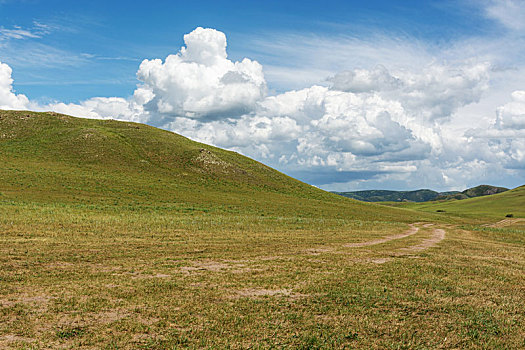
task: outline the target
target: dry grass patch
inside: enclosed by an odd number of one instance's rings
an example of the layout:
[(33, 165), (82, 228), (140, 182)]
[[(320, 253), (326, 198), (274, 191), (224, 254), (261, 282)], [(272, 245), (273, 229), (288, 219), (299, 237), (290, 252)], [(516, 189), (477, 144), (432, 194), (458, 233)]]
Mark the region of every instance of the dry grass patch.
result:
[[(89, 349), (104, 348), (138, 349), (203, 348), (355, 348), (386, 349), (409, 348), (518, 348), (523, 344), (524, 312), (521, 304), (525, 296), (525, 255), (519, 232), (503, 228), (484, 228), (480, 232), (471, 227), (417, 224), (418, 233), (379, 244), (352, 248), (344, 247), (350, 240), (366, 242), (407, 233), (406, 224), (364, 223), (359, 225), (342, 221), (325, 230), (318, 229), (318, 221), (312, 220), (297, 229), (297, 220), (273, 220), (278, 229), (270, 230), (262, 218), (260, 224), (236, 230), (234, 220), (227, 222), (228, 229), (217, 230), (215, 221), (208, 217), (188, 217), (185, 229), (181, 229), (183, 218), (163, 227), (157, 223), (165, 218), (156, 214), (131, 216), (122, 233), (114, 229), (119, 218), (108, 218), (103, 214), (98, 225), (87, 212), (71, 214), (70, 221), (93, 222), (80, 229), (67, 228), (59, 213), (47, 214), (35, 210), (37, 226), (23, 225), (3, 231), (0, 249), (0, 300), (16, 302), (0, 309), (0, 335), (35, 339), (31, 346), (36, 349), (61, 348)], [(446, 229), (446, 237), (435, 246), (408, 251), (403, 249), (425, 245), (439, 229)], [(30, 348), (21, 338), (9, 338), (0, 348)], [(42, 240), (37, 236), (40, 225), (55, 235)], [(334, 248), (312, 256), (311, 248)], [(11, 210), (14, 222), (24, 213)], [(199, 231), (191, 228), (198, 221)]]

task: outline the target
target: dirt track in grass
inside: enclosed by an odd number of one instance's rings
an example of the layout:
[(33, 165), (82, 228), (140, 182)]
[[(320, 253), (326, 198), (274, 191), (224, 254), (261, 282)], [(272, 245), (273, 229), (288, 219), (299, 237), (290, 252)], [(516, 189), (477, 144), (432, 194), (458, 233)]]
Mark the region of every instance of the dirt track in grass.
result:
[(370, 241), (363, 242), (357, 243), (351, 243), (343, 245), (343, 247), (363, 247), (368, 246), (385, 243), (393, 240), (405, 238), (415, 234), (419, 231), (419, 228), (414, 225), (416, 224), (410, 224), (410, 228), (402, 234), (398, 234), (389, 236), (383, 238)]
[(420, 242), (419, 244), (404, 248), (399, 249), (407, 252), (416, 252), (428, 249), (435, 246), (445, 238), (445, 230), (441, 229), (434, 229), (432, 232), (432, 236)]
[[(438, 228), (434, 228), (430, 237), (423, 239), (419, 243), (404, 247), (394, 249), (394, 250), (381, 252), (388, 255), (389, 257), (366, 259), (364, 261), (382, 264), (391, 260), (395, 256), (405, 256), (420, 252), (435, 246), (445, 238), (445, 230)], [(339, 247), (346, 248), (359, 248), (372, 246), (390, 242), (391, 241), (398, 240), (412, 236), (421, 231), (420, 228), (428, 229), (435, 225), (431, 223), (421, 223), (417, 222), (409, 225), (411, 227), (402, 233), (391, 235), (381, 238), (363, 242), (353, 243), (346, 243)], [(307, 254), (316, 255), (338, 251), (338, 247), (332, 247), (324, 246), (313, 248), (307, 250)]]

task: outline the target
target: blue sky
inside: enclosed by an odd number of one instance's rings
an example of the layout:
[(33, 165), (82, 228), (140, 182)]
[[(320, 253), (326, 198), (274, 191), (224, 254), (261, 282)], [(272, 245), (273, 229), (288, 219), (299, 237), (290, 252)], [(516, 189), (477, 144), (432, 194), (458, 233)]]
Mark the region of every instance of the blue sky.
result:
[[(118, 1), (76, 1), (0, 0), (0, 61), (4, 66), (4, 86), (0, 80), (0, 107), (53, 110), (80, 116), (134, 120), (171, 130), (197, 140), (238, 151), (323, 188), (337, 190), (378, 188), (401, 189), (428, 187), (440, 190), (459, 189), (485, 182), (512, 187), (525, 183), (524, 166), (525, 101), (521, 93), (525, 88), (525, 4), (522, 0), (380, 1), (153, 1), (146, 3)], [(217, 56), (213, 64), (199, 62), (201, 52)], [(203, 85), (196, 89), (190, 82), (199, 78)], [(170, 55), (178, 55), (180, 61), (163, 61)], [(194, 53), (183, 54), (181, 46)], [(191, 64), (201, 64), (197, 72)], [(227, 58), (221, 51), (227, 45)]]
[[(0, 6), (0, 20), (4, 29), (23, 28), (39, 37), (10, 41), (11, 48), (2, 54), (1, 59), (15, 70), (15, 89), (34, 99), (74, 102), (95, 96), (123, 96), (132, 94), (137, 82), (134, 76), (138, 66), (143, 59), (167, 56), (183, 45), (182, 35), (199, 26), (218, 29), (226, 34), (229, 40), (229, 52), (232, 59), (239, 59), (248, 55), (262, 64), (278, 62), (279, 58), (257, 51), (251, 40), (263, 37), (267, 39), (287, 33), (310, 33), (314, 35), (351, 35), (366, 36), (376, 33), (413, 37), (439, 44), (444, 41), (484, 31), (498, 29), (481, 16), (471, 16), (481, 10), (467, 4), (456, 6), (458, 2), (392, 1), (226, 1), (163, 1), (141, 2), (117, 1), (4, 1)], [(49, 27), (44, 33), (35, 26), (35, 22)], [(287, 88), (276, 83), (273, 88), (280, 90)]]

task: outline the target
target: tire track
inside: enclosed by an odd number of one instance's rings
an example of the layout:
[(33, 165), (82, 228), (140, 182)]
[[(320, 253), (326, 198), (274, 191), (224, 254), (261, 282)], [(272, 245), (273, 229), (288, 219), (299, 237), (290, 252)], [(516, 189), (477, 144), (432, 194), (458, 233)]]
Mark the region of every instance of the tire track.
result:
[(349, 248), (350, 247), (362, 247), (380, 244), (388, 242), (393, 240), (405, 238), (415, 234), (419, 231), (419, 227), (415, 227), (415, 224), (409, 224), (410, 228), (402, 234), (398, 234), (389, 236), (383, 238), (365, 242), (344, 244), (343, 247)]
[(408, 252), (406, 253), (422, 251), (430, 248), (435, 246), (445, 238), (445, 230), (441, 229), (434, 229), (432, 232), (432, 236), (423, 240), (419, 244), (404, 248), (400, 248), (399, 251)]
[[(445, 229), (436, 228), (432, 230), (432, 234), (430, 237), (423, 239), (420, 243), (410, 246), (383, 252), (383, 254), (387, 254), (389, 257), (367, 259), (364, 261), (381, 264), (386, 262), (392, 260), (392, 257), (406, 256), (415, 253), (420, 252), (435, 246), (445, 238)], [(420, 228), (415, 225), (421, 225), (421, 223), (414, 223), (409, 225), (409, 229), (402, 233), (388, 236), (381, 238), (369, 241), (354, 243), (347, 243), (338, 247), (353, 248), (365, 247), (384, 243), (399, 239), (405, 238), (414, 235), (419, 232)], [(318, 255), (322, 253), (327, 253), (336, 251), (337, 247), (321, 247), (313, 248), (306, 250), (307, 253), (313, 255)], [(422, 225), (423, 228), (430, 228), (435, 224), (427, 223)]]
[[(435, 246), (442, 241), (445, 237), (445, 230), (441, 229), (433, 229), (431, 237), (425, 239), (418, 244), (404, 248), (400, 248), (390, 254), (390, 257), (376, 258), (368, 259), (367, 262), (378, 264), (382, 264), (390, 261), (394, 259), (394, 257), (413, 256), (414, 253), (420, 252)], [(428, 224), (423, 227), (429, 227), (432, 225)]]

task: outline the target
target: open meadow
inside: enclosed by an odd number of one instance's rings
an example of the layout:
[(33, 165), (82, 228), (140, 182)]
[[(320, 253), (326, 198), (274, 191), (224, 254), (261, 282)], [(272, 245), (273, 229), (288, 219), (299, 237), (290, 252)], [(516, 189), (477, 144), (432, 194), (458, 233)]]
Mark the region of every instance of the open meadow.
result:
[[(475, 200), (501, 207), (492, 213), (458, 212), (439, 204), (398, 208), (358, 202), (316, 189), (240, 155), (193, 142), (178, 135), (140, 124), (81, 119), (55, 114), (23, 112), (0, 112), (0, 349), (167, 349), (190, 348), (321, 349), (344, 348), (388, 349), (430, 349), (449, 348), (516, 349), (525, 347), (525, 221), (523, 188)], [(449, 204), (460, 208), (463, 201)]]

